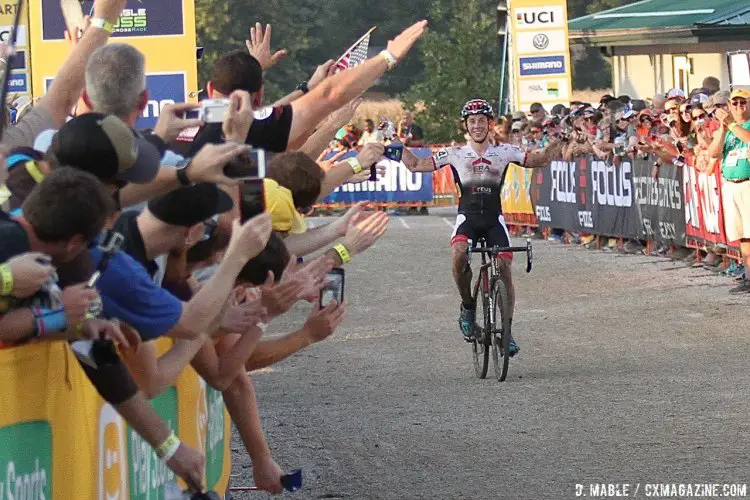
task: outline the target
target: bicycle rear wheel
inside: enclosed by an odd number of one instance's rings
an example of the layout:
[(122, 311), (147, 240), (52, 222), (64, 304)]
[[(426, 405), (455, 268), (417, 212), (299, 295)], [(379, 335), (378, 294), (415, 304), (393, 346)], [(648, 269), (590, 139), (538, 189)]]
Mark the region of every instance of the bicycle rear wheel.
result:
[(509, 349), (509, 343), (511, 335), (510, 314), (509, 295), (505, 282), (498, 278), (494, 282), (492, 288), (492, 292), (494, 311), (494, 323), (492, 326), (492, 345), (493, 363), (497, 379), (501, 382), (505, 380), (507, 376), (510, 356)]
[(490, 326), (490, 308), (488, 274), (485, 268), (480, 274), (479, 281), (478, 294), (481, 294), (482, 298), (483, 323), (484, 327), (481, 332), (475, 332), (474, 340), (472, 342), (473, 357), (476, 376), (481, 379), (486, 378), (489, 364), (491, 330)]

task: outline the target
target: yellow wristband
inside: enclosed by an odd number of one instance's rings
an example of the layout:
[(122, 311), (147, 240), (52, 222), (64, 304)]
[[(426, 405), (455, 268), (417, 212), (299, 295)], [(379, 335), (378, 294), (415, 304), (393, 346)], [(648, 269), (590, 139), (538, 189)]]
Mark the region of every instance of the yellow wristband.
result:
[(354, 174), (358, 174), (362, 171), (362, 167), (360, 162), (359, 161), (356, 157), (350, 157), (345, 160), (351, 167), (354, 173)]
[(114, 30), (114, 25), (110, 22), (103, 18), (91, 18), (90, 22), (90, 26), (92, 27), (101, 29), (111, 34)]
[(345, 264), (351, 261), (351, 257), (347, 248), (342, 244), (338, 242), (333, 248), (336, 252), (340, 258), (343, 264)]
[(7, 264), (2, 264), (0, 267), (0, 296), (7, 296), (11, 295), (14, 286), (13, 275), (10, 266)]
[(175, 453), (181, 442), (174, 432), (172, 431), (166, 440), (156, 448), (156, 452), (158, 457), (164, 460), (168, 460)]

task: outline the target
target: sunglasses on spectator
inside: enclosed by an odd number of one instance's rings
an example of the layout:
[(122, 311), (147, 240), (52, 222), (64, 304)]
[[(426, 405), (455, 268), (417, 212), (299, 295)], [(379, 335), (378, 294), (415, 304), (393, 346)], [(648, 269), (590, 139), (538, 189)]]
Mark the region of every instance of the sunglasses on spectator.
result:
[(692, 118), (696, 120), (705, 119), (707, 116), (707, 114), (702, 112), (697, 114), (692, 114)]
[(649, 124), (652, 120), (652, 118), (648, 116), (644, 116), (640, 118), (640, 122), (643, 123), (649, 122)]
[(747, 106), (747, 100), (745, 99), (733, 99), (731, 102), (732, 106), (737, 107), (743, 106)]
[(682, 113), (687, 114), (691, 112), (692, 110), (692, 106), (688, 105), (687, 106), (683, 106), (685, 107), (681, 110)]

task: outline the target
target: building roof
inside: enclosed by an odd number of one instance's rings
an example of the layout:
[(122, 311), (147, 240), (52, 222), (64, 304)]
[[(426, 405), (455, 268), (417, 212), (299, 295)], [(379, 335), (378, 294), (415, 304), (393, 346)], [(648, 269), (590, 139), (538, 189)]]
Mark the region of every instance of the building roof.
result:
[(750, 24), (750, 3), (736, 0), (642, 0), (631, 4), (570, 20), (568, 26), (571, 39), (584, 38), (590, 40), (605, 36), (608, 40), (623, 38), (640, 37), (651, 34), (658, 36), (690, 36), (695, 37), (703, 34), (716, 36), (720, 32), (729, 33), (747, 29)]

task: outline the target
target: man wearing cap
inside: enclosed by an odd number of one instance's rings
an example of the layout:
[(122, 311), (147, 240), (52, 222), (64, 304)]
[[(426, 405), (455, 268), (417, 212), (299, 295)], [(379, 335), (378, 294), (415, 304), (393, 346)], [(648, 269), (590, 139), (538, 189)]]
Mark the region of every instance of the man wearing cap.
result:
[[(266, 312), (261, 304), (262, 300), (259, 296), (255, 299), (236, 306), (228, 305), (228, 310), (234, 315), (233, 324), (242, 326), (229, 331), (241, 334), (232, 347), (232, 354), (225, 360), (220, 359), (215, 346), (206, 335), (190, 340), (178, 339), (167, 354), (158, 357), (153, 343), (144, 343), (135, 350), (124, 353), (126, 361), (136, 375), (139, 385), (150, 397), (156, 397), (171, 383), (188, 363), (192, 363), (198, 374), (217, 390), (222, 391), (232, 418), (252, 459), (254, 480), (261, 489), (280, 494), (282, 489), (279, 479), (283, 472), (273, 459), (261, 429), (254, 389), (244, 369), (244, 364), (251, 356), (262, 334), (258, 324), (266, 319)], [(161, 285), (169, 258), (175, 255), (177, 260), (204, 235), (206, 226), (219, 215), (228, 212), (233, 206), (231, 197), (213, 184), (200, 184), (178, 189), (150, 201), (141, 214), (124, 213), (116, 223), (115, 229), (125, 236), (124, 250), (146, 268), (156, 284)]]
[(750, 92), (744, 89), (734, 89), (730, 95), (730, 112), (720, 108), (713, 112), (721, 124), (709, 148), (709, 153), (713, 157), (722, 159), (721, 170), (724, 181), (722, 185), (722, 198), (725, 229), (728, 241), (740, 241), (740, 248), (745, 269), (745, 275), (742, 282), (729, 292), (733, 294), (741, 294), (750, 292), (750, 281), (747, 276), (747, 271), (750, 267), (750, 160), (747, 155), (750, 144), (750, 110), (748, 106)]
[(531, 116), (531, 120), (541, 123), (546, 119), (547, 113), (545, 109), (541, 103), (536, 102), (531, 104), (529, 111)]
[(204, 222), (230, 210), (233, 205), (232, 199), (223, 191), (214, 185), (205, 183), (178, 189), (159, 197), (152, 199), (141, 213), (129, 212), (122, 213), (113, 228), (125, 237), (122, 250), (144, 266), (155, 283), (160, 287), (166, 270), (167, 257), (170, 253), (182, 251), (186, 245), (192, 246), (204, 233)]

